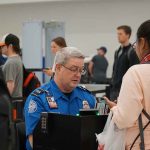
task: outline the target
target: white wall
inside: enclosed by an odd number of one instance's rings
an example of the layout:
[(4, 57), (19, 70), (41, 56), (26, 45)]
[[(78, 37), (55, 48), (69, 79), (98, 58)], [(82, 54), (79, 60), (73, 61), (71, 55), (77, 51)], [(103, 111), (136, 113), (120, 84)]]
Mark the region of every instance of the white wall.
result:
[(150, 1), (146, 0), (135, 0), (137, 1), (131, 0), (122, 1), (116, 0), (106, 0), (108, 1), (98, 0), (100, 1), (86, 2), (56, 2), (38, 3), (26, 4), (4, 5), (0, 5), (0, 21), (1, 19), (0, 28), (0, 36), (6, 33), (10, 32), (16, 34), (21, 37), (22, 22), (32, 20), (43, 20), (47, 22), (53, 20), (64, 21), (66, 24), (66, 37), (68, 45), (73, 46), (79, 47), (86, 55), (92, 55), (96, 53), (96, 48), (97, 48), (103, 45), (108, 47), (108, 52), (107, 56), (109, 60), (110, 64), (108, 72), (108, 76), (111, 76), (111, 74), (113, 59), (114, 50), (119, 46), (117, 42), (116, 35), (116, 27), (119, 25), (126, 24), (130, 25), (133, 29), (133, 35), (131, 39), (132, 43), (136, 39), (135, 32), (138, 26), (144, 21), (150, 18)]

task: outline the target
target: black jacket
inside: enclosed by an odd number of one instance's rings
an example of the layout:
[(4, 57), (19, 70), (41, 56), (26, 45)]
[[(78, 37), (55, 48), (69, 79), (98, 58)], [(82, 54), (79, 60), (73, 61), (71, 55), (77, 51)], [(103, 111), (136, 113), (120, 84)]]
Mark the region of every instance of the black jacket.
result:
[[(114, 63), (113, 70), (112, 81), (112, 85), (113, 89), (117, 90), (119, 93), (120, 89), (122, 83), (122, 79), (125, 74), (130, 67), (134, 65), (139, 63), (139, 60), (134, 49), (132, 48), (131, 44), (127, 46), (122, 48), (120, 47), (115, 53)], [(123, 51), (121, 52), (123, 53), (119, 54), (121, 50)]]

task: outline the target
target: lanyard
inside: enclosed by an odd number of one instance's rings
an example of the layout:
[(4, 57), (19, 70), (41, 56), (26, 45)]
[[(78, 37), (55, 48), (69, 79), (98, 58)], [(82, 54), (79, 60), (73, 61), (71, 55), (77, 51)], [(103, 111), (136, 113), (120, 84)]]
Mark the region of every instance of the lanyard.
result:
[(150, 54), (149, 54), (145, 56), (141, 62), (141, 64), (143, 64), (150, 61)]

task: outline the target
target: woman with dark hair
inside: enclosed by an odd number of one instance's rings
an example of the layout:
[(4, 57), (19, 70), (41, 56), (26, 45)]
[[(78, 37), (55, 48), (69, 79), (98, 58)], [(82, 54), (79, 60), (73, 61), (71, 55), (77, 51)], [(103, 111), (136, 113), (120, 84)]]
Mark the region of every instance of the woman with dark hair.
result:
[(60, 49), (66, 47), (67, 47), (67, 45), (65, 39), (62, 37), (58, 37), (54, 39), (51, 41), (51, 50), (54, 54), (55, 53)]
[[(51, 41), (51, 50), (53, 54), (57, 54), (55, 53), (62, 48), (67, 47), (67, 45), (65, 39), (62, 37), (58, 37), (56, 38)], [(47, 69), (44, 69), (43, 72), (49, 76), (52, 76), (55, 70), (55, 64), (54, 64), (52, 70), (51, 68)]]
[[(113, 114), (113, 118), (112, 119), (118, 129), (126, 129), (125, 146), (126, 144), (125, 149), (128, 150), (132, 149), (133, 150), (150, 150), (150, 124), (148, 123), (150, 118), (150, 89), (149, 91), (150, 85), (150, 20), (147, 21), (141, 24), (137, 32), (137, 36), (136, 45), (133, 46), (135, 46), (136, 52), (141, 62), (141, 64), (133, 66), (128, 70), (123, 79), (123, 82), (121, 88), (120, 94), (118, 98), (118, 103), (116, 104), (105, 97), (105, 99), (111, 110)], [(139, 134), (140, 130), (139, 126), (144, 126), (141, 128), (145, 128), (146, 124), (147, 126), (144, 131), (144, 135), (142, 134), (136, 139), (137, 135)], [(99, 145), (99, 150), (103, 149), (105, 150), (105, 145)], [(144, 141), (143, 143), (141, 142)]]

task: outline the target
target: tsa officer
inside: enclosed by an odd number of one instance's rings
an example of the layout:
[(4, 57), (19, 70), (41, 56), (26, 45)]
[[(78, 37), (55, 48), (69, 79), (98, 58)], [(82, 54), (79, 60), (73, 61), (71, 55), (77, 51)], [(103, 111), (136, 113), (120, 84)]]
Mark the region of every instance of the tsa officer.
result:
[(62, 49), (56, 53), (55, 64), (56, 62), (55, 73), (54, 78), (48, 83), (44, 85), (32, 92), (26, 101), (25, 108), (25, 122), (26, 126), (27, 146), (26, 144), (27, 150), (32, 150), (33, 140), (33, 131), (38, 122), (40, 118), (41, 112), (51, 112), (65, 114), (70, 115), (74, 115), (78, 114), (80, 109), (87, 109), (94, 108), (95, 106), (96, 101), (92, 94), (87, 90), (83, 88), (78, 86), (79, 83), (81, 78), (82, 73), (84, 73), (84, 55), (76, 48), (71, 47), (67, 47)]

